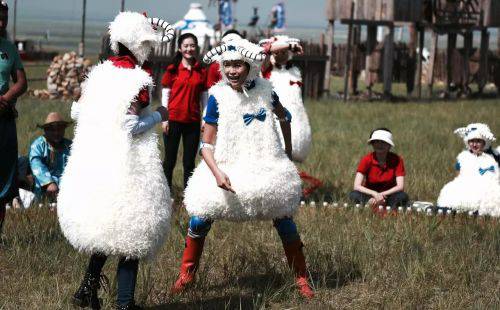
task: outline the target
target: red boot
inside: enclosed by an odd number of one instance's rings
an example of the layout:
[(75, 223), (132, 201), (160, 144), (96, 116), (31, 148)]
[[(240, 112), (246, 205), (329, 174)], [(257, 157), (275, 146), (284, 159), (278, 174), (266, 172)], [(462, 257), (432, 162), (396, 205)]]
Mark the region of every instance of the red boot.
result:
[(307, 280), (307, 275), (305, 259), (304, 255), (302, 251), (303, 243), (299, 240), (297, 240), (287, 244), (283, 243), (285, 253), (289, 265), (293, 270), (295, 274), (297, 287), (298, 287), (300, 294), (304, 297), (309, 299), (314, 297), (314, 293), (309, 284)]
[(171, 288), (171, 294), (177, 294), (181, 292), (190, 284), (194, 281), (195, 273), (196, 273), (203, 250), (205, 238), (193, 238), (187, 235), (186, 240), (186, 246), (184, 250), (180, 270), (179, 276), (174, 284)]

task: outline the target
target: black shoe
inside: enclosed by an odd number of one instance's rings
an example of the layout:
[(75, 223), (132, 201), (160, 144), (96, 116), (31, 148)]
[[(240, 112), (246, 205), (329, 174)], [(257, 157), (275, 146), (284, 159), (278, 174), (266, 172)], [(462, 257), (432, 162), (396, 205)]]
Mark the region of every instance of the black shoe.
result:
[(119, 310), (139, 310), (143, 309), (139, 306), (138, 306), (134, 304), (136, 303), (132, 302), (128, 304), (123, 306), (117, 305), (116, 304), (116, 309)]
[(105, 281), (107, 280), (103, 274), (98, 278), (93, 277), (91, 274), (87, 272), (79, 288), (75, 293), (73, 297), (73, 304), (82, 308), (90, 307), (92, 309), (99, 310), (101, 307), (100, 300), (98, 297), (98, 291), (100, 288), (101, 277)]

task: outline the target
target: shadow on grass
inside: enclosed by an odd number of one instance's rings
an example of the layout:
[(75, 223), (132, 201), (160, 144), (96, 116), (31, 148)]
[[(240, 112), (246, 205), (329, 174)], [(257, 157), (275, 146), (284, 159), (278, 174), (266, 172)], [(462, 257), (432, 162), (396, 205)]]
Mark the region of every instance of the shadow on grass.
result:
[(349, 284), (357, 280), (362, 278), (362, 272), (360, 267), (356, 264), (352, 262), (347, 262), (338, 266), (331, 266), (327, 272), (323, 271), (312, 270), (310, 273), (314, 284), (316, 285), (316, 288), (321, 287), (331, 289), (335, 289), (340, 288)]
[(253, 309), (258, 308), (258, 300), (255, 298), (250, 296), (232, 295), (231, 296), (223, 297), (205, 298), (187, 302), (177, 301), (172, 302), (150, 307), (145, 307), (143, 308), (149, 310), (174, 309)]

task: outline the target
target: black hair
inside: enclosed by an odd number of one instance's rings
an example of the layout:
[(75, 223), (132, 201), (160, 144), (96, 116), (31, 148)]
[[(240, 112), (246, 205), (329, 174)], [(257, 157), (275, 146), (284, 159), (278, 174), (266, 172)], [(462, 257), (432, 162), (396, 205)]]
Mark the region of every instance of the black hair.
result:
[(118, 42), (118, 49), (117, 56), (133, 56), (135, 59), (135, 57), (131, 51), (125, 46), (122, 43)]
[(0, 1), (0, 11), (7, 11), (9, 10), (8, 5), (5, 1)]
[(225, 31), (223, 35), (222, 36), (223, 39), (224, 37), (230, 34), (236, 34), (243, 38), (242, 34), (238, 31), (235, 29), (228, 29), (230, 30)]
[[(198, 40), (196, 36), (192, 33), (185, 33), (181, 35), (180, 35), (177, 40), (177, 45), (179, 49), (181, 45), (184, 40), (189, 38), (193, 39), (194, 43), (198, 48)], [(171, 73), (176, 73), (179, 65), (181, 63), (182, 59), (182, 53), (179, 51), (177, 51), (173, 59), (172, 65), (173, 64), (174, 65), (171, 71)]]
[(370, 137), (368, 138), (372, 138), (374, 132), (380, 130), (386, 131), (392, 134), (391, 130), (388, 130), (390, 129), (383, 127), (379, 127), (381, 128), (377, 128), (373, 130), (370, 134)]

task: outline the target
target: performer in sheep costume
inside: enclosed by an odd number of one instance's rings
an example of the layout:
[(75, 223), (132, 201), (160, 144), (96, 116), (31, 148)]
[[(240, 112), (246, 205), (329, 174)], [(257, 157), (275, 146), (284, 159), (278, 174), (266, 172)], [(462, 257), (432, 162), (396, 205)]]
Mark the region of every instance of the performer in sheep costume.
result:
[[(282, 104), (293, 116), (293, 121), (291, 125), (292, 147), (293, 145), (292, 160), (303, 163), (310, 151), (312, 138), (311, 135), (311, 129), (308, 116), (302, 100), (302, 78), (300, 70), (296, 66), (292, 65), (290, 61), (293, 54), (291, 50), (284, 50), (270, 54), (270, 63), (267, 67), (263, 66), (262, 76), (270, 81)], [(299, 44), (300, 40), (283, 35), (279, 35), (259, 42), (263, 45), (269, 42), (283, 44)]]
[[(283, 105), (293, 116), (294, 120), (291, 124), (291, 131), (293, 151), (292, 155), (292, 159), (297, 162), (304, 162), (310, 151), (312, 142), (311, 129), (308, 116), (302, 100), (302, 78), (300, 70), (290, 62), (294, 51), (293, 47), (287, 50), (274, 51), (262, 67), (262, 76), (271, 82)], [(307, 197), (323, 184), (320, 180), (310, 175), (303, 170), (299, 174), (304, 184), (308, 184), (303, 188), (303, 198)], [(300, 40), (283, 35), (279, 35), (260, 41), (261, 46), (268, 44), (291, 46), (300, 46)], [(283, 143), (283, 135), (281, 139)]]
[[(134, 293), (139, 259), (152, 257), (163, 244), (170, 226), (170, 196), (161, 163), (158, 139), (153, 127), (166, 119), (166, 111), (162, 106), (153, 113), (150, 108), (149, 90), (153, 85), (153, 80), (143, 65), (156, 43), (172, 40), (174, 30), (163, 20), (131, 12), (122, 12), (109, 25), (111, 48), (116, 55), (93, 68), (84, 83), (82, 97), (72, 106), (72, 117), (77, 119), (72, 149), (61, 183), (57, 210), (61, 230), (70, 243), (78, 250), (92, 255), (82, 283), (72, 300), (75, 304), (82, 307), (100, 308), (97, 294), (101, 271), (108, 255), (120, 256), (117, 273), (118, 285), (117, 305), (119, 309), (134, 309)], [(164, 34), (157, 32), (156, 27), (165, 28)]]
[(486, 124), (476, 123), (458, 129), (454, 132), (463, 139), (467, 149), (460, 153), (457, 157), (456, 169), (458, 170), (458, 174), (456, 178), (444, 186), (440, 194), (437, 202), (439, 206), (452, 208), (463, 211), (478, 211), (480, 215), (500, 216), (500, 190), (499, 163), (500, 157), (499, 152), (491, 147), (491, 143), (496, 140), (489, 127)]
[[(205, 56), (204, 61), (210, 63), (217, 54), (223, 80), (210, 88), (204, 131), (200, 151), (204, 159), (195, 170), (185, 191), (184, 203), (191, 218), (179, 276), (172, 288), (173, 293), (181, 292), (189, 284), (193, 282), (202, 252), (205, 238), (214, 220), (223, 219), (236, 222), (252, 220), (272, 220), (282, 240), (286, 256), (296, 275), (296, 282), (303, 297), (311, 298), (314, 294), (308, 284), (305, 259), (302, 250), (303, 245), (292, 217), (298, 207), (301, 193), (301, 185), (297, 170), (291, 161), (290, 120), (272, 87), (271, 83), (259, 77), (261, 63), (265, 56), (260, 47), (242, 39), (229, 42), (215, 48)], [(280, 144), (279, 135), (273, 112), (280, 120), (280, 126), (285, 138), (285, 151)]]

